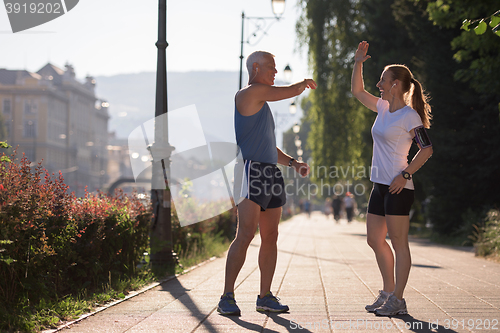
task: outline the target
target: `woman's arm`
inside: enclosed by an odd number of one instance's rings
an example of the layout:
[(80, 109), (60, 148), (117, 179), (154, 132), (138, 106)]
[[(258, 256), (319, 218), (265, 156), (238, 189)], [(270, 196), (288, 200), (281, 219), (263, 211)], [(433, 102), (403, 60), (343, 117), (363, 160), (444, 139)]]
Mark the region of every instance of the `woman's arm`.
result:
[[(405, 171), (412, 175), (421, 168), (432, 155), (433, 154), (433, 150), (432, 146), (427, 147), (423, 149), (418, 142), (419, 150), (411, 162), (408, 166), (404, 171)], [(396, 176), (389, 187), (389, 192), (392, 194), (399, 194), (402, 190), (406, 184), (407, 180), (400, 174)], [(415, 135), (415, 129), (413, 129), (409, 132), (412, 134), (412, 139)]]
[(377, 112), (376, 105), (379, 98), (367, 92), (364, 88), (364, 84), (363, 80), (362, 71), (363, 62), (370, 58), (372, 56), (367, 55), (367, 52), (369, 45), (366, 41), (362, 41), (359, 45), (354, 57), (355, 63), (353, 69), (351, 81), (351, 91), (356, 98), (364, 105), (373, 111)]

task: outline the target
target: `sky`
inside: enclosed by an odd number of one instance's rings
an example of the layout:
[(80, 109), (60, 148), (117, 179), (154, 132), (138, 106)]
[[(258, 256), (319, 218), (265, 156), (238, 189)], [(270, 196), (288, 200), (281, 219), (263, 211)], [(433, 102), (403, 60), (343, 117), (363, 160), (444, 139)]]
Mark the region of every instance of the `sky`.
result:
[[(80, 0), (76, 7), (59, 18), (23, 32), (12, 33), (5, 6), (0, 6), (0, 43), (2, 50), (0, 57), (0, 68), (36, 71), (49, 62), (61, 68), (68, 62), (75, 68), (77, 78), (82, 79), (86, 76), (108, 76), (125, 73), (136, 73), (156, 70), (157, 51), (156, 46), (158, 27), (158, 0), (133, 1), (129, 0)], [(241, 14), (243, 10), (246, 16), (273, 17), (271, 0), (167, 0), (167, 71), (238, 71), (241, 40)], [(310, 76), (307, 64), (306, 50), (297, 51), (295, 25), (299, 12), (296, 0), (287, 0), (285, 12), (280, 20), (273, 23), (266, 35), (255, 45), (244, 44), (244, 57), (256, 50), (266, 50), (276, 55), (277, 79), (283, 79), (283, 69), (288, 63), (293, 71), (292, 81), (298, 81)], [(253, 21), (245, 20), (245, 40), (255, 28)]]

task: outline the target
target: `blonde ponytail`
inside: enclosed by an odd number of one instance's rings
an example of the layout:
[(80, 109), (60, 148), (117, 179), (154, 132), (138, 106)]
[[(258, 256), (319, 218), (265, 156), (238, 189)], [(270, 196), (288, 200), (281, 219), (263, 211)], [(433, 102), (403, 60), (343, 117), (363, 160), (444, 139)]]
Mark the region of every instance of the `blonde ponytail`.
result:
[(413, 76), (413, 75), (407, 66), (398, 64), (385, 66), (385, 69), (391, 73), (394, 80), (399, 80), (402, 84), (402, 89), (405, 96), (405, 101), (418, 113), (425, 128), (430, 128), (430, 121), (432, 117), (430, 104), (428, 104), (429, 96), (425, 94), (421, 85)]
[(423, 89), (419, 81), (418, 81), (412, 77), (410, 81), (413, 83), (413, 92), (411, 96), (411, 107), (419, 114), (423, 124), (426, 129), (430, 128), (430, 121), (432, 117), (431, 112), (431, 108), (428, 102), (429, 97), (425, 93), (424, 95)]

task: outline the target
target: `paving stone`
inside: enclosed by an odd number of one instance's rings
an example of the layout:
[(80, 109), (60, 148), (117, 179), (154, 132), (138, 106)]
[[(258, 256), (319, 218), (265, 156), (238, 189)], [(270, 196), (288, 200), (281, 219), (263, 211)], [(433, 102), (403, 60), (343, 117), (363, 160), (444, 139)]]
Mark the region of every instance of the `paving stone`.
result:
[(218, 315), (216, 309), (223, 287), (225, 257), (216, 259), (189, 272), (164, 283), (148, 291), (77, 322), (60, 331), (65, 332), (310, 332), (500, 332), (500, 264), (475, 257), (470, 248), (437, 245), (425, 240), (411, 239), (412, 269), (405, 293), (409, 314), (393, 317), (378, 317), (364, 310), (364, 306), (371, 303), (381, 287), (381, 279), (373, 253), (366, 242), (365, 223), (342, 221), (338, 224), (315, 211), (310, 218), (298, 215), (280, 224), (278, 261), (272, 287), (272, 292), (291, 308), (290, 313), (280, 314), (260, 313), (254, 310), (259, 287), (260, 275), (257, 262), (260, 239), (257, 234), (248, 250), (246, 261), (236, 283), (235, 295), (242, 312), (240, 317)]

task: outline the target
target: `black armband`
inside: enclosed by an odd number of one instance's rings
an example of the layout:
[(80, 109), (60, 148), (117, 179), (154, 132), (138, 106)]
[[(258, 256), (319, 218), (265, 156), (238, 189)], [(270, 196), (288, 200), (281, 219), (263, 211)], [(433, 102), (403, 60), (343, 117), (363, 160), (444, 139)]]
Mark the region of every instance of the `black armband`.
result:
[(421, 148), (427, 148), (432, 146), (432, 143), (428, 135), (424, 126), (420, 126), (414, 129), (415, 135), (414, 139), (416, 143), (420, 145)]

